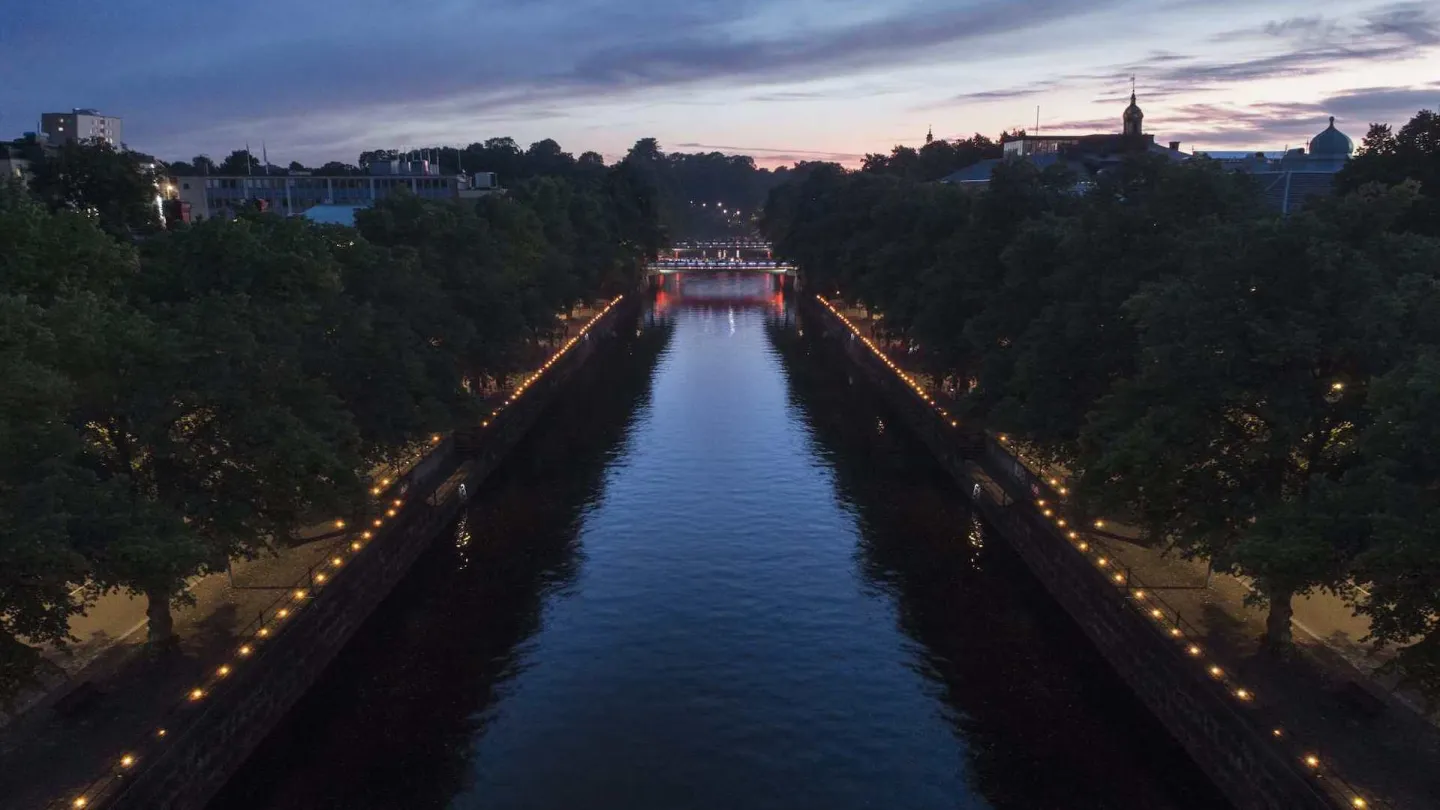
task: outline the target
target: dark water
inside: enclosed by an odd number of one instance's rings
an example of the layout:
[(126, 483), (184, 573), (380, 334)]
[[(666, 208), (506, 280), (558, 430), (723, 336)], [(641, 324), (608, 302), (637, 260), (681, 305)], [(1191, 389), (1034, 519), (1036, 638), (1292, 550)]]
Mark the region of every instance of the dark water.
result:
[(602, 365), (573, 401), (557, 406), (481, 496), (460, 527), (424, 560), (216, 802), (213, 809), (299, 808), (827, 808), (1217, 808), (1224, 804), (1111, 674), (1010, 553), (966, 512), (956, 489), (863, 387), (849, 384), (844, 368), (808, 337), (762, 280), (711, 279), (664, 293), (635, 338)]

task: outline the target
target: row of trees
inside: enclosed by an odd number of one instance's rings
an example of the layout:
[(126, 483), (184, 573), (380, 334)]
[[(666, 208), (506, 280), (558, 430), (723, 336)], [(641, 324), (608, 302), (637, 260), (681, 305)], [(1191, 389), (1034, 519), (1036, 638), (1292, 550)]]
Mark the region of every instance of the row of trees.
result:
[[(224, 569), (229, 559), (260, 554), (318, 522), (363, 511), (369, 471), (437, 432), (472, 418), (477, 388), (519, 369), (519, 353), (557, 328), (557, 315), (579, 302), (632, 288), (660, 241), (655, 192), (632, 165), (621, 164), (586, 182), (542, 176), (518, 185), (510, 195), (471, 202), (432, 202), (401, 194), (360, 213), (355, 229), (254, 212), (133, 238), (130, 229), (109, 230), (108, 201), (83, 177), (56, 192), (40, 165), (33, 189), (0, 184), (0, 420), (0, 697), (14, 694), (36, 671), (39, 645), (66, 641), (70, 618), (106, 591), (122, 590), (149, 596), (152, 640), (170, 636), (170, 606), (184, 598), (188, 578)], [(94, 165), (129, 158), (92, 143)]]
[[(461, 147), (432, 147), (413, 150), (371, 150), (360, 153), (356, 163), (331, 162), (311, 168), (295, 161), (285, 166), (266, 166), (248, 149), (236, 149), (218, 164), (206, 155), (167, 164), (164, 171), (171, 176), (212, 175), (256, 175), (304, 172), (321, 175), (366, 175), (371, 164), (402, 159), (427, 159), (443, 174), (495, 172), (504, 186), (515, 187), (537, 178), (561, 178), (580, 184), (602, 183), (612, 168), (626, 165), (644, 170), (645, 180), (657, 190), (661, 219), (668, 233), (682, 239), (703, 239), (747, 235), (753, 232), (753, 220), (771, 189), (790, 178), (791, 168), (757, 169), (753, 157), (718, 153), (665, 153), (654, 138), (640, 139), (618, 163), (608, 166), (599, 152), (584, 152), (577, 157), (549, 138), (523, 148), (509, 137), (499, 137)], [(744, 214), (737, 224), (734, 217), (721, 215), (722, 210)]]
[(1289, 645), (1292, 597), (1321, 587), (1340, 594), (1369, 618), (1375, 639), (1403, 646), (1398, 660), (1415, 682), (1440, 692), (1440, 334), (1440, 242), (1434, 231), (1440, 136), (1435, 115), (1423, 112), (1387, 144), (1379, 130), (1336, 182), (1343, 193), (1283, 219), (1262, 207), (1255, 184), (1204, 159), (1175, 164), (1140, 156), (1103, 175), (1083, 196), (1063, 168), (1038, 172), (1027, 161), (1002, 162), (984, 192), (820, 165), (771, 195), (762, 225), (780, 253), (798, 262), (811, 289), (842, 292), (883, 315), (884, 336), (911, 346), (976, 419), (1018, 438), (1030, 451), (1077, 474), (1075, 494), (1082, 509), (1135, 523), (1185, 554), (1209, 558), (1217, 569), (1252, 577), (1270, 608), (1267, 638), (1277, 650)]
[[(922, 182), (935, 181), (987, 159), (1002, 157), (1003, 140), (997, 141), (977, 133), (969, 138), (950, 140), (931, 140), (919, 148), (896, 145), (889, 154), (873, 153), (865, 155), (861, 170), (872, 173), (890, 175), (909, 180)], [(1023, 135), (1025, 131), (1019, 130), (1014, 134)]]

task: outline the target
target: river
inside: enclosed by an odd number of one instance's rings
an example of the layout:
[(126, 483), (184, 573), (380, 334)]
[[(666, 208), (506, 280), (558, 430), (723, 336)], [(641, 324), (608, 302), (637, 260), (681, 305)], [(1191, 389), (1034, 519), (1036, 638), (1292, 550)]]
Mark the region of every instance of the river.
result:
[(575, 395), (556, 405), (481, 493), (459, 526), (425, 557), (213, 804), (212, 810), (612, 808), (619, 810), (814, 808), (1022, 808), (1026, 810), (1186, 810), (1227, 805), (1110, 671), (1000, 540), (966, 512), (960, 492), (868, 392), (819, 349), (766, 279), (722, 277), (671, 283), (654, 300), (631, 339), (578, 382)]

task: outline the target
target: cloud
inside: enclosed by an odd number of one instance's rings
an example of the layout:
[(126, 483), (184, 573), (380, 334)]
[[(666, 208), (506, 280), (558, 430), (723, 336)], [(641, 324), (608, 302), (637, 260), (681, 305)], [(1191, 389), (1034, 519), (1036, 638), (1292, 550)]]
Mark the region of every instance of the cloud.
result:
[[(1275, 0), (1275, 21), (1221, 34), (1223, 45), (1205, 41), (1241, 0), (881, 0), (510, 0), (436, 0), (418, 5), (407, 0), (250, 0), (240, 12), (224, 4), (196, 3), (168, 8), (157, 26), (153, 0), (46, 0), (9, 9), (0, 31), (0, 75), (26, 77), (0, 86), (0, 108), (9, 127), (49, 109), (91, 105), (125, 117), (127, 137), (137, 148), (172, 157), (267, 140), (271, 153), (304, 159), (352, 158), (361, 148), (422, 143), (464, 143), (499, 133), (603, 140), (568, 145), (574, 149), (623, 150), (621, 139), (655, 132), (671, 139), (766, 140), (772, 105), (817, 103), (810, 132), (787, 131), (779, 141), (839, 146), (835, 156), (865, 149), (842, 138), (877, 138), (877, 121), (891, 117), (889, 132), (912, 126), (927, 81), (946, 105), (975, 105), (977, 129), (998, 130), (1004, 103), (1043, 94), (1050, 110), (1077, 97), (1108, 105), (1128, 97), (1128, 76), (1137, 73), (1145, 102), (1194, 103), (1198, 94), (1289, 76), (1335, 74), (1337, 110), (1350, 117), (1377, 116), (1408, 98), (1367, 87), (1366, 98), (1342, 99), (1345, 72), (1378, 60), (1423, 57), (1440, 45), (1440, 12), (1427, 4), (1358, 0), (1346, 18), (1314, 17), (1299, 0)], [(1093, 42), (1134, 18), (1150, 53), (1117, 65), (1074, 43)], [(1204, 22), (1195, 31), (1174, 22), (1182, 12)], [(707, 107), (734, 107), (719, 126)], [(1384, 78), (1349, 82), (1382, 85)]]

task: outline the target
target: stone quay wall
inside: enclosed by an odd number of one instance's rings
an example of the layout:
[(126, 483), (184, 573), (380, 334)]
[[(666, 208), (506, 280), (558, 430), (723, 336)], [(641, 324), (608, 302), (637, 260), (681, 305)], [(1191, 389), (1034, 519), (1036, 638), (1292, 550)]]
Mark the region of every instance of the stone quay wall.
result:
[(141, 746), (135, 771), (89, 794), (86, 807), (125, 810), (201, 810), (305, 693), (375, 609), (384, 600), (434, 539), (459, 516), (467, 499), (512, 450), (556, 397), (564, 396), (567, 381), (615, 338), (617, 328), (628, 327), (639, 305), (639, 296), (628, 296), (599, 318), (576, 344), (481, 431), (465, 431), (445, 440), (398, 485), (406, 504), (398, 516), (281, 625), (239, 666), (200, 700), (166, 722), (165, 734)]
[(1048, 488), (1001, 445), (983, 433), (947, 425), (833, 314), (811, 296), (804, 296), (801, 315), (847, 363), (875, 388), (962, 488), (974, 508), (1016, 550), (1034, 576), (1081, 629), (1117, 673), (1239, 810), (1333, 810), (1341, 806), (1320, 791), (1253, 721), (1236, 710), (1233, 697), (1185, 656), (1182, 647), (1167, 639), (1128, 602), (1127, 589), (1106, 578), (1030, 504), (1034, 496), (1050, 497)]

